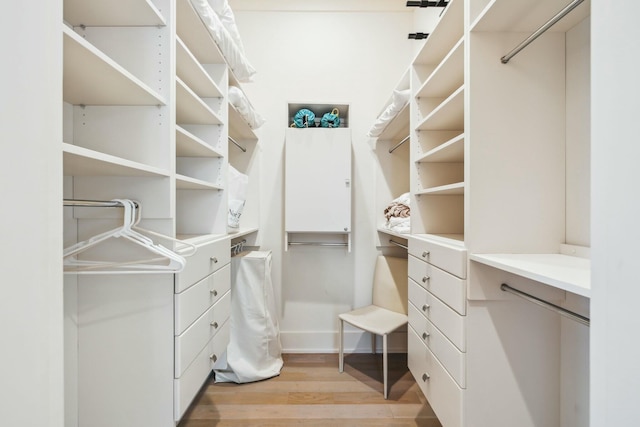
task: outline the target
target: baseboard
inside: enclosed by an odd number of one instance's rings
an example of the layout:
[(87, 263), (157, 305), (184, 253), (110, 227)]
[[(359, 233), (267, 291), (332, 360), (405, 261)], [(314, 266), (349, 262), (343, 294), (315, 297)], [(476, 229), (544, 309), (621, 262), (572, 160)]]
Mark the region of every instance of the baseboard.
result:
[[(329, 331), (325, 332), (317, 331), (308, 332), (290, 331), (280, 331), (280, 337), (283, 353), (337, 353), (339, 349), (339, 335), (337, 331), (333, 332)], [(344, 351), (347, 353), (366, 353), (371, 352), (371, 334), (360, 331), (345, 331), (344, 336)], [(407, 353), (407, 332), (401, 330), (388, 336), (388, 353)], [(377, 352), (382, 352), (382, 340), (380, 336), (377, 339)]]

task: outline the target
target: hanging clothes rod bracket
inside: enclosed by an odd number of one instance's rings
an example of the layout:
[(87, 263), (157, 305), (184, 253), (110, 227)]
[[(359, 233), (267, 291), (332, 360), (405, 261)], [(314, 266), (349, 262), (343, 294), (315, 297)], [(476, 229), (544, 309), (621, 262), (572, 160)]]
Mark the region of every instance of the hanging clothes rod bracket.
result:
[(507, 54), (500, 58), (503, 64), (507, 64), (511, 58), (512, 58), (560, 20), (584, 1), (585, 0), (574, 0), (538, 29)]
[(408, 246), (405, 245), (395, 241), (392, 239), (390, 239), (389, 242), (390, 243), (397, 246), (402, 248), (406, 250), (408, 250)]
[(236, 146), (242, 151), (245, 152), (247, 151), (246, 148), (241, 145), (230, 136), (228, 136), (228, 140), (234, 144)]
[(396, 145), (393, 147), (389, 149), (389, 153), (393, 153), (393, 151), (394, 151), (410, 139), (410, 135), (408, 135)]
[(586, 326), (590, 326), (590, 319), (586, 317), (556, 305), (537, 297), (521, 291), (506, 284), (501, 284), (501, 290), (510, 293), (542, 307), (555, 312), (565, 317), (578, 322)]

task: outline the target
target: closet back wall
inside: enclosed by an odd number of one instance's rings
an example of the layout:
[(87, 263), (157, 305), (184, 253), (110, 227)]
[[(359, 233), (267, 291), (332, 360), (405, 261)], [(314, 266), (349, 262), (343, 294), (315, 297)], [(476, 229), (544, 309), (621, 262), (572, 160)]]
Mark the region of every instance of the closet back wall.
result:
[[(374, 184), (375, 173), (373, 153), (366, 134), (392, 90), (410, 63), (415, 42), (407, 39), (407, 34), (413, 30), (413, 16), (409, 8), (364, 12), (346, 8), (347, 1), (337, 7), (343, 10), (293, 10), (295, 5), (288, 10), (281, 1), (278, 10), (271, 9), (262, 3), (231, 0), (232, 6), (248, 57), (258, 72), (253, 83), (242, 85), (255, 107), (268, 120), (258, 132), (263, 152), (261, 171), (261, 219), (259, 240), (262, 248), (273, 251), (273, 280), (280, 316), (280, 328), (284, 352), (337, 352), (337, 315), (354, 307), (370, 303), (373, 266), (378, 250), (375, 245), (376, 223)], [(287, 102), (332, 103), (349, 104), (349, 125), (352, 135), (352, 251), (337, 247), (296, 246), (284, 251), (284, 152), (285, 130), (288, 125)], [(369, 338), (354, 331), (347, 331), (347, 348), (355, 346), (362, 351), (369, 350)]]

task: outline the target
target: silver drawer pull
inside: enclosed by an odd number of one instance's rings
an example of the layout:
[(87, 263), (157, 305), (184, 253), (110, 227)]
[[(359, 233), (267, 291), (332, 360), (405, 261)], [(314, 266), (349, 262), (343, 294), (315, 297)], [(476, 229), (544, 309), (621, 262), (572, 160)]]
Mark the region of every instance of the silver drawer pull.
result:
[(217, 290), (211, 290), (210, 292), (214, 297), (218, 295), (218, 294)]
[(429, 251), (423, 251), (422, 256), (423, 258), (427, 257), (430, 253)]
[(422, 278), (422, 282), (425, 283), (429, 280), (430, 280), (430, 277), (429, 276), (425, 276)]
[(213, 321), (209, 324), (214, 328), (217, 329), (219, 325), (218, 324), (217, 322)]
[(426, 304), (425, 303), (422, 307), (422, 310), (425, 311), (429, 309), (430, 307), (430, 305)]
[(215, 354), (211, 354), (210, 357), (211, 360), (215, 363), (217, 360), (217, 356)]
[(430, 335), (429, 333), (425, 332), (423, 332), (422, 337), (424, 339), (428, 338)]
[(430, 377), (427, 373), (423, 373), (422, 378), (423, 382), (427, 382), (425, 381), (431, 378)]
[(211, 257), (210, 259), (213, 263), (217, 263), (218, 261), (217, 257), (213, 256), (215, 257)]

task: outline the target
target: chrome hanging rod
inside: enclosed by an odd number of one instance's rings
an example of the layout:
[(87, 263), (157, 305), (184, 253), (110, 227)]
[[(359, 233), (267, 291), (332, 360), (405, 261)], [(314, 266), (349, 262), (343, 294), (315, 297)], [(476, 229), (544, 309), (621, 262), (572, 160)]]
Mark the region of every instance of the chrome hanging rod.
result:
[(403, 144), (410, 139), (410, 135), (408, 135), (396, 145), (393, 147), (389, 149), (389, 153), (393, 153), (393, 151), (394, 151)]
[(408, 247), (405, 245), (395, 241), (391, 239), (390, 238), (389, 243), (390, 243), (394, 245), (398, 246), (406, 250), (408, 250)]
[(500, 61), (504, 64), (507, 64), (511, 58), (512, 58), (537, 38), (565, 16), (585, 0), (574, 0), (537, 30), (533, 33), (526, 39), (517, 46), (510, 52), (502, 57)]
[(244, 152), (248, 151), (230, 136), (228, 136), (228, 140), (238, 147), (238, 148)]
[(534, 296), (511, 287), (506, 284), (501, 284), (501, 290), (513, 294), (542, 307), (548, 309), (568, 318), (578, 322), (587, 326), (590, 326), (590, 319), (586, 317), (566, 309)]
[[(63, 199), (63, 206), (80, 207), (125, 207), (121, 202), (113, 200), (108, 201), (92, 200), (85, 200)], [(139, 206), (137, 202), (133, 201), (134, 206), (137, 207)]]
[(319, 242), (288, 242), (288, 245), (292, 246), (293, 245), (300, 245), (319, 246), (348, 246), (348, 243), (339, 243)]

